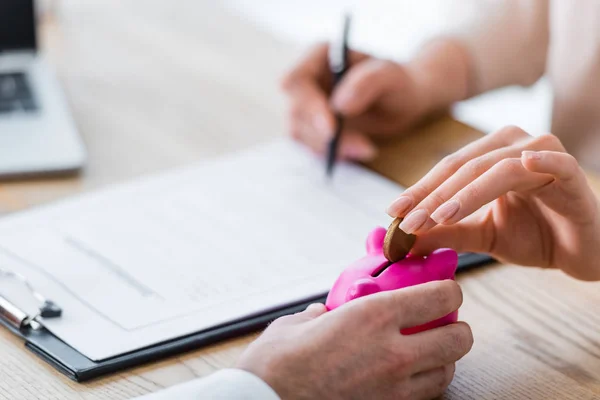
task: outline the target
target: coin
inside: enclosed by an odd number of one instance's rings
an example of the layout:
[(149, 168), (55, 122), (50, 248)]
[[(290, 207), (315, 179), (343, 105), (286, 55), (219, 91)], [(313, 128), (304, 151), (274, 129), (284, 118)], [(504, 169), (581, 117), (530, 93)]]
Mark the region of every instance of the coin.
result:
[(399, 224), (402, 222), (402, 218), (395, 218), (389, 226), (384, 239), (383, 249), (384, 255), (390, 262), (396, 262), (402, 260), (410, 251), (416, 239), (416, 235), (408, 234), (406, 233), (399, 228)]

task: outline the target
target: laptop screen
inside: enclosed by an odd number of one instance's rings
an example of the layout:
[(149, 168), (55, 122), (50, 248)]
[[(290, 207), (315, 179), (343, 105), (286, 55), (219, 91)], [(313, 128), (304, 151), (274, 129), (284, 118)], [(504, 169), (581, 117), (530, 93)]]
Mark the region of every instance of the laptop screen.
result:
[(35, 24), (34, 7), (33, 0), (0, 0), (0, 51), (23, 49), (36, 49)]

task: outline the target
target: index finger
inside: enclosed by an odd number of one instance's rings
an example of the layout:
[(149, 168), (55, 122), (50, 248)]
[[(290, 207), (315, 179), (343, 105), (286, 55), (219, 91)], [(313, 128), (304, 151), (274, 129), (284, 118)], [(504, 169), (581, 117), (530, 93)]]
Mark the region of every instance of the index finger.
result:
[(379, 296), (384, 306), (394, 314), (395, 328), (405, 329), (421, 325), (432, 321), (451, 313), (459, 308), (463, 300), (462, 292), (458, 284), (452, 280), (445, 280), (441, 281), (435, 281), (391, 291), (387, 291), (373, 296)]
[(314, 46), (304, 55), (296, 66), (288, 73), (284, 77), (282, 81), (282, 88), (289, 93), (295, 90), (300, 85), (307, 83), (319, 86), (324, 90), (330, 88), (331, 84), (331, 74), (328, 65), (328, 49), (329, 47), (327, 43), (321, 43)]
[(417, 236), (416, 242), (411, 250), (411, 254), (424, 256), (439, 248), (451, 248), (458, 252), (490, 253), (494, 238), (494, 229), (493, 222), (490, 218), (482, 219), (475, 215), (472, 215), (455, 224), (449, 225), (436, 225), (432, 229)]
[(509, 126), (468, 144), (464, 147), (453, 154), (445, 158), (437, 164), (422, 178), (415, 184), (410, 187), (397, 199), (389, 206), (388, 213), (394, 217), (404, 217), (439, 186), (455, 173), (466, 163), (472, 159), (488, 153), (497, 149), (508, 146), (522, 139), (530, 137), (526, 132), (517, 127)]
[[(332, 79), (332, 75), (329, 65), (328, 57), (329, 43), (319, 43), (311, 48), (300, 60), (298, 63), (289, 73), (285, 75), (282, 81), (282, 88), (289, 93), (294, 91), (298, 87), (307, 83), (318, 86), (327, 94), (331, 93)], [(368, 58), (368, 55), (354, 50), (348, 50), (349, 64), (352, 66)]]

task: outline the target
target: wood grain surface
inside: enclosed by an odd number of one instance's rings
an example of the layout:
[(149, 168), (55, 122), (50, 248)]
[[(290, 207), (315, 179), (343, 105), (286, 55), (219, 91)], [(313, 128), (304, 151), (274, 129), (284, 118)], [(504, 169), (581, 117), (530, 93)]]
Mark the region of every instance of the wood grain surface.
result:
[[(89, 164), (81, 177), (6, 183), (0, 184), (0, 213), (8, 213), (149, 173), (213, 157), (282, 135), (285, 130), (284, 100), (279, 91), (277, 79), (298, 54), (298, 49), (279, 41), (209, 0), (56, 0), (54, 13), (43, 15), (41, 43), (64, 88), (89, 151)], [(476, 339), (472, 352), (459, 362), (455, 379), (444, 398), (450, 399), (600, 399), (600, 284), (578, 282), (556, 271), (499, 265), (460, 275), (466, 299), (460, 317), (471, 324)], [(124, 399), (158, 390), (232, 365), (255, 335), (239, 338), (84, 384), (71, 382), (24, 349), (22, 342), (0, 329), (0, 399)], [(405, 140), (383, 145), (380, 159), (369, 166), (408, 185), (413, 182), (442, 157), (479, 136), (479, 132), (446, 118), (420, 129)], [(597, 180), (591, 181), (600, 190)]]

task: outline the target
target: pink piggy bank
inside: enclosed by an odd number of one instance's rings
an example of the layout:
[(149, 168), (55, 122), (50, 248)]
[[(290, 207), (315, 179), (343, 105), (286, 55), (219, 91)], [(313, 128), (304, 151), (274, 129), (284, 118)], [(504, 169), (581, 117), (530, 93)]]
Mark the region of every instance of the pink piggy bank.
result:
[[(386, 229), (378, 227), (369, 234), (366, 245), (367, 255), (345, 269), (334, 284), (326, 300), (326, 306), (328, 310), (334, 309), (351, 300), (382, 291), (393, 290), (436, 280), (454, 279), (458, 261), (458, 254), (453, 249), (439, 249), (425, 257), (409, 255), (404, 259), (395, 263), (390, 263), (383, 254), (383, 245)], [(401, 330), (401, 334), (411, 334), (457, 322), (458, 312), (456, 311), (441, 318), (419, 326)]]

